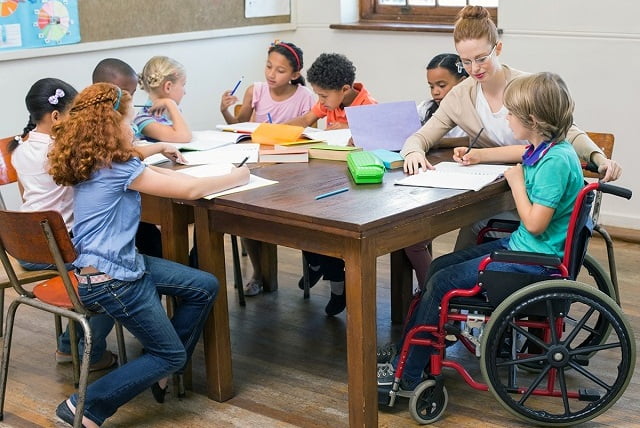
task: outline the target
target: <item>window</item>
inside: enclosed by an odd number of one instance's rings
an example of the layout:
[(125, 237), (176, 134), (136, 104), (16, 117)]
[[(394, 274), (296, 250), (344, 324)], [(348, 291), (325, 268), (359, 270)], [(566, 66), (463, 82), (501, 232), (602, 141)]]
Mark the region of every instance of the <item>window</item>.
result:
[(454, 24), (458, 11), (467, 4), (480, 5), (488, 8), (493, 20), (497, 23), (497, 14), (498, 0), (360, 0), (360, 16), (361, 22), (366, 23), (384, 22), (398, 24), (398, 23), (431, 25), (449, 28)]

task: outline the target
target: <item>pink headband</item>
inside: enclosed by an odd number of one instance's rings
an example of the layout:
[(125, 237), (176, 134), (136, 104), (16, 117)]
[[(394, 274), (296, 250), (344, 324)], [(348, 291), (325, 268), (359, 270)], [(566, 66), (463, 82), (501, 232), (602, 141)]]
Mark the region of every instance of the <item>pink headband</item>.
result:
[(277, 40), (271, 44), (275, 47), (276, 46), (282, 46), (289, 50), (292, 53), (296, 60), (297, 64), (297, 70), (294, 71), (299, 71), (301, 68), (301, 63), (298, 55), (294, 49), (286, 43)]

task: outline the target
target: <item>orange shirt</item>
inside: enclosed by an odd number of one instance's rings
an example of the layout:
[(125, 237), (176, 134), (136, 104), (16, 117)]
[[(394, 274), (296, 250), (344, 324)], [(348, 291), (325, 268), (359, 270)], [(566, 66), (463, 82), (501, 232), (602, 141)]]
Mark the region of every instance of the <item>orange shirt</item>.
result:
[[(327, 117), (326, 124), (327, 127), (334, 123), (348, 123), (345, 110), (342, 106), (333, 110), (328, 110), (318, 101), (312, 108), (312, 112), (319, 118)], [(371, 96), (362, 83), (357, 82), (352, 85), (354, 89), (359, 92), (358, 94), (351, 104), (346, 107), (354, 106), (374, 104), (378, 102)]]

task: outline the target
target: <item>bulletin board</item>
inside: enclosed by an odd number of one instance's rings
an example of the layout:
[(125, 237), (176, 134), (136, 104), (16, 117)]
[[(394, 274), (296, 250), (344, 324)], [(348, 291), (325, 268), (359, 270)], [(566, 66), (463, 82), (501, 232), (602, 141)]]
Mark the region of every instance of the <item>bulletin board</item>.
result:
[(245, 18), (244, 2), (239, 0), (82, 0), (79, 3), (80, 29), (83, 42), (91, 42), (160, 35), (269, 24), (291, 23), (291, 14), (287, 15), (251, 18)]

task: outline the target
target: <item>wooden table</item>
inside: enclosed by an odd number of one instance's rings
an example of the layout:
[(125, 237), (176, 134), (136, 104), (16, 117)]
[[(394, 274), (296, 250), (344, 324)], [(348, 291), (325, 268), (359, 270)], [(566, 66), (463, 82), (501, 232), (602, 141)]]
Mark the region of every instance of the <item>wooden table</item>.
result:
[[(254, 169), (251, 173), (280, 182), (275, 185), (229, 195), (214, 200), (180, 201), (194, 207), (200, 268), (213, 273), (220, 281), (220, 290), (212, 314), (205, 327), (205, 356), (210, 397), (221, 402), (233, 396), (230, 338), (227, 301), (223, 234), (228, 233), (279, 245), (316, 252), (345, 259), (346, 276), (349, 413), (350, 426), (376, 427), (378, 410), (376, 378), (376, 257), (398, 251), (412, 244), (433, 238), (462, 226), (514, 207), (512, 196), (504, 179), (477, 192), (394, 186), (394, 181), (404, 175), (400, 169), (387, 173), (382, 184), (357, 185), (353, 184), (344, 162), (314, 160), (308, 163), (270, 165)], [(320, 200), (313, 199), (316, 195), (348, 186), (350, 191)]]

